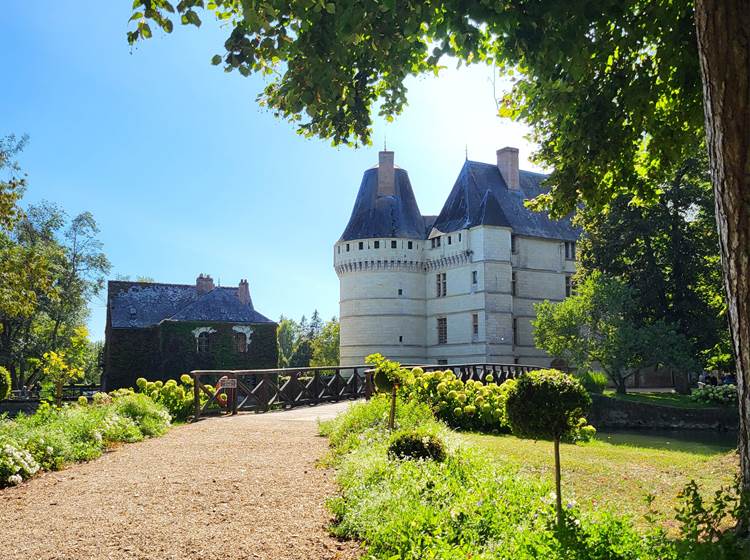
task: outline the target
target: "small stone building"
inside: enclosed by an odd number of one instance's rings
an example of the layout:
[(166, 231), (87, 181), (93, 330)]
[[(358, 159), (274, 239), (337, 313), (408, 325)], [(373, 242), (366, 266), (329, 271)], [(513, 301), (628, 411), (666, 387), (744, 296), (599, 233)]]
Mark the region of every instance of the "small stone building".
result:
[(215, 287), (212, 277), (201, 274), (193, 285), (114, 281), (108, 283), (106, 334), (102, 383), (105, 390), (134, 386), (137, 377), (152, 379), (174, 379), (194, 369), (252, 369), (277, 367), (276, 323), (254, 309), (247, 280), (242, 280), (237, 287)]

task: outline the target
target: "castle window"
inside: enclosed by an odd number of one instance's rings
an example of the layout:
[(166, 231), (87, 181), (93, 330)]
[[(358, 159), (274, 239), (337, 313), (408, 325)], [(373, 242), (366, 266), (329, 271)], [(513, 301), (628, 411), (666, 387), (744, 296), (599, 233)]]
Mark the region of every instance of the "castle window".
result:
[(447, 280), (446, 273), (436, 273), (436, 297), (445, 297), (447, 294)]
[(513, 344), (517, 346), (519, 343), (518, 323), (518, 319), (517, 318), (513, 318), (512, 323), (512, 331)]
[(412, 241), (408, 241), (408, 249), (413, 249), (413, 243)]
[(448, 360), (446, 359), (438, 359), (437, 362), (438, 365), (448, 365)]
[(379, 249), (380, 245), (380, 241), (374, 241), (374, 247), (375, 249)]
[(339, 245), (337, 248), (337, 253), (340, 254), (341, 252), (341, 248)]
[(462, 235), (460, 232), (458, 235), (458, 241), (461, 242), (462, 240)]
[(403, 295), (403, 289), (399, 288), (398, 290), (398, 294), (399, 296)]
[(233, 334), (235, 351), (238, 353), (246, 353), (248, 348), (247, 341), (247, 337), (245, 333), (241, 332), (234, 332)]
[(511, 253), (513, 254), (517, 254), (518, 252), (517, 240), (515, 235), (511, 235)]
[(392, 242), (391, 240), (391, 248), (396, 249), (397, 247), (397, 243), (394, 239)]
[(448, 245), (450, 245), (452, 244), (452, 238), (450, 235), (447, 237)]
[(204, 331), (199, 334), (197, 338), (197, 352), (200, 354), (208, 354), (210, 350), (210, 337), (209, 333)]
[(472, 283), (475, 287), (478, 283), (478, 271), (474, 270), (473, 272), (472, 270)]
[(359, 245), (359, 250), (363, 250), (364, 248), (364, 243), (360, 241), (358, 245)]
[(573, 241), (567, 241), (564, 243), (565, 249), (565, 260), (576, 260), (576, 243)]
[(436, 248), (441, 246), (441, 237), (436, 237), (431, 239), (431, 246), (432, 248)]
[(438, 344), (447, 344), (447, 318), (443, 317), (444, 318), (437, 318), (437, 326)]
[(475, 341), (478, 336), (479, 334), (479, 316), (477, 313), (473, 313), (472, 316), (472, 336)]
[(517, 277), (516, 272), (512, 272), (511, 285), (511, 295), (516, 296), (517, 294)]
[(399, 337), (399, 343), (403, 343), (403, 337), (401, 334)]
[(349, 252), (350, 250), (350, 245), (348, 242), (346, 245), (346, 252)]

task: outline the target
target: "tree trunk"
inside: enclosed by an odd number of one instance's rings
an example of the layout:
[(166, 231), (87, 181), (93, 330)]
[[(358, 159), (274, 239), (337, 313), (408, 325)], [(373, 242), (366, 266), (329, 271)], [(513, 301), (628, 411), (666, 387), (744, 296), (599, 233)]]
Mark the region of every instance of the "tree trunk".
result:
[(556, 500), (556, 510), (558, 527), (562, 529), (563, 523), (562, 503), (561, 492), (561, 476), (560, 453), (560, 438), (555, 438), (554, 443), (555, 476)]
[(391, 403), (389, 417), (388, 425), (388, 429), (392, 431), (395, 426), (395, 416), (397, 401), (397, 388), (395, 384), (392, 389), (391, 396)]
[(703, 85), (704, 108), (711, 175), (716, 199), (716, 213), (728, 307), (728, 313), (736, 360), (740, 419), (739, 449), (743, 488), (750, 491), (750, 6), (747, 0), (695, 0), (695, 15), (699, 54)]

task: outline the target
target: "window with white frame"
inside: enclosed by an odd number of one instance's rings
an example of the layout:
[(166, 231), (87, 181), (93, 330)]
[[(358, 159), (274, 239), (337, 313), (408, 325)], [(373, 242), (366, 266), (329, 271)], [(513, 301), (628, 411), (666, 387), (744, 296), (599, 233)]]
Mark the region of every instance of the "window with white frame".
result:
[(447, 294), (447, 277), (445, 272), (441, 273), (436, 273), (436, 297), (445, 297)]
[(565, 260), (576, 260), (576, 242), (572, 241), (564, 241), (565, 253)]
[(437, 328), (438, 344), (447, 344), (447, 318), (443, 317), (437, 319)]

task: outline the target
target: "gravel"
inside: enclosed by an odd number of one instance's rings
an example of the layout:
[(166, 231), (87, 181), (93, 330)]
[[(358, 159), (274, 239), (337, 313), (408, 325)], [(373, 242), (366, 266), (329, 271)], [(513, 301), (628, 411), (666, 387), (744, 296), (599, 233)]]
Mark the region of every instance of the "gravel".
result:
[(53, 473), (46, 473), (19, 486), (0, 490), (0, 558), (7, 559), (202, 559), (226, 557), (240, 559), (353, 559), (361, 554), (355, 542), (339, 541), (326, 531), (331, 519), (323, 503), (336, 492), (332, 472), (316, 467), (316, 462), (325, 452), (328, 442), (317, 435), (316, 417), (331, 417), (349, 405), (342, 403), (268, 414), (241, 414), (235, 417), (213, 418), (174, 428), (163, 437), (120, 447), (97, 460)]

